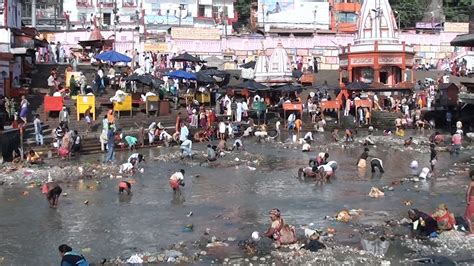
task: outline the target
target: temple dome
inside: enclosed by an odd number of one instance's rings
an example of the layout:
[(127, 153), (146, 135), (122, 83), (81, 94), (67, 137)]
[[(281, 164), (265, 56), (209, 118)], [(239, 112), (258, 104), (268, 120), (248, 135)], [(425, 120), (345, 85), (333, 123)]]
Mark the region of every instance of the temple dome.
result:
[(373, 43), (374, 41), (390, 43), (397, 43), (399, 42), (397, 29), (398, 31), (396, 20), (388, 0), (365, 0), (362, 6), (360, 15), (358, 19), (358, 29), (357, 36), (355, 39), (355, 43)]

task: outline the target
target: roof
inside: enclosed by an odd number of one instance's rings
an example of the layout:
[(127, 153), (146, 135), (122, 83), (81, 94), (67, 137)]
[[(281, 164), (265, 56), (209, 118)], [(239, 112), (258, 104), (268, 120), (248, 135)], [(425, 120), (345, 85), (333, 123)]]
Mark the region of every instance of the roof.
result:
[(450, 88), (448, 87), (454, 86), (457, 88), (455, 89), (459, 89), (459, 88), (456, 84), (452, 83), (442, 83), (438, 85), (438, 89), (443, 90)]
[(450, 42), (451, 46), (470, 47), (474, 47), (474, 33), (469, 33), (471, 34), (466, 34), (458, 35)]

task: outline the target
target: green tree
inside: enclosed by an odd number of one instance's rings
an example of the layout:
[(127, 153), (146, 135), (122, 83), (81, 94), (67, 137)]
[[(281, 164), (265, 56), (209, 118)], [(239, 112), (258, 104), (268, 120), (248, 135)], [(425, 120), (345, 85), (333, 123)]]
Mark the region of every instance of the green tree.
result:
[[(415, 27), (416, 23), (417, 22), (422, 20), (426, 6), (422, 0), (398, 0), (396, 4), (393, 7), (394, 10), (398, 12), (398, 14), (400, 21), (401, 28)], [(398, 16), (397, 19), (398, 21)]]
[(469, 11), (468, 6), (471, 5), (471, 0), (444, 0), (443, 6), (444, 8), (444, 12), (446, 21), (451, 22), (468, 22), (469, 20)]
[(249, 17), (250, 19), (250, 14), (251, 0), (237, 0), (234, 5), (234, 7), (237, 11), (239, 15), (239, 17), (241, 21), (248, 21)]

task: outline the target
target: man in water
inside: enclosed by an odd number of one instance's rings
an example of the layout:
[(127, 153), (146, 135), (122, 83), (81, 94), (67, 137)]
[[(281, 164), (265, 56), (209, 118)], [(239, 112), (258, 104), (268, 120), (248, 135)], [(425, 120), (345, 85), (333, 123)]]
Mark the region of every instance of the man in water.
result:
[(130, 163), (131, 163), (135, 166), (139, 164), (137, 163), (145, 162), (145, 158), (143, 154), (139, 153), (134, 153), (128, 158), (127, 162)]
[(130, 195), (131, 191), (131, 183), (130, 183), (127, 181), (120, 181), (119, 186), (119, 194), (123, 194), (124, 192), (124, 191), (128, 194), (126, 195)]
[(435, 220), (429, 215), (420, 211), (417, 209), (412, 209), (408, 211), (408, 215), (409, 217), (412, 221), (413, 227), (412, 229), (414, 234), (415, 234), (422, 237), (427, 237), (431, 235), (432, 233), (437, 231), (438, 226), (436, 220)]
[(84, 256), (78, 253), (73, 251), (72, 248), (65, 244), (61, 244), (58, 248), (61, 258), (61, 266), (85, 265), (89, 265), (87, 261)]
[(461, 148), (462, 142), (462, 135), (457, 132), (452, 134), (451, 143), (452, 141), (452, 151), (450, 152), (454, 153), (459, 154)]
[(379, 168), (378, 169), (380, 173), (384, 173), (383, 163), (381, 159), (377, 158), (373, 158), (372, 160), (371, 158), (371, 169), (372, 173), (375, 173), (375, 168)]
[(244, 150), (244, 147), (241, 139), (240, 138), (236, 138), (238, 139), (234, 140), (234, 142), (233, 146), (231, 150), (234, 151), (232, 150), (237, 149), (237, 151), (242, 150)]
[(470, 183), (467, 191), (466, 198), (467, 205), (466, 207), (465, 216), (464, 216), (469, 226), (470, 234), (474, 234), (474, 227), (473, 223), (474, 213), (474, 170), (471, 170), (470, 173), (471, 182)]
[(185, 157), (190, 157), (191, 159), (193, 155), (192, 150), (192, 141), (188, 139), (186, 139), (181, 143), (180, 148), (182, 153), (181, 158), (182, 160)]
[(180, 186), (184, 186), (185, 185), (184, 180), (185, 169), (181, 169), (179, 172), (175, 172), (169, 179), (169, 183), (171, 188), (173, 189), (174, 195), (175, 196), (181, 195)]
[(357, 163), (357, 166), (360, 168), (365, 168), (366, 166), (366, 161), (369, 156), (369, 148), (364, 148), (364, 152), (361, 155)]
[(211, 162), (217, 160), (217, 156), (216, 152), (210, 144), (208, 144), (207, 147), (207, 160)]
[(435, 144), (431, 143), (433, 144), (430, 144), (430, 160), (431, 170), (433, 173), (437, 160), (437, 152), (435, 148)]
[(298, 176), (299, 178), (306, 177), (316, 177), (319, 172), (318, 168), (317, 166), (313, 166), (311, 167), (310, 166), (303, 168), (299, 168), (298, 172)]
[(62, 192), (62, 188), (55, 182), (51, 179), (49, 179), (47, 183), (45, 185), (47, 189), (48, 190), (42, 192), (46, 192), (46, 195), (49, 205), (50, 208), (57, 208), (58, 204), (58, 200)]

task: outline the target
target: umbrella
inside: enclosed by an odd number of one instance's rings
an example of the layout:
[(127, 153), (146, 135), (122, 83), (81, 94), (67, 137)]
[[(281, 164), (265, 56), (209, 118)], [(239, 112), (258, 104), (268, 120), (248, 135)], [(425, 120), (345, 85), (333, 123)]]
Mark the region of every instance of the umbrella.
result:
[(361, 82), (357, 81), (356, 82), (352, 82), (347, 84), (346, 87), (347, 89), (354, 90), (365, 90), (369, 88), (369, 85), (366, 83)]
[(185, 53), (179, 55), (171, 59), (171, 61), (180, 62), (205, 62), (200, 59), (185, 52)]
[(167, 74), (164, 75), (173, 78), (178, 78), (192, 80), (196, 80), (196, 75), (193, 73), (188, 72), (181, 70), (177, 70), (170, 72)]
[(251, 69), (255, 68), (256, 62), (257, 61), (250, 61), (244, 64), (240, 65), (241, 68), (253, 68)]
[(210, 76), (224, 77), (229, 74), (228, 73), (224, 71), (215, 69), (206, 69), (198, 72), (199, 73)]
[(296, 86), (292, 84), (286, 84), (281, 86), (275, 87), (275, 90), (279, 90), (283, 92), (298, 92), (298, 93), (302, 92), (303, 88), (304, 87), (298, 86)]
[(297, 79), (301, 77), (303, 74), (303, 72), (299, 70), (296, 69), (292, 71), (292, 76), (293, 78), (297, 78)]
[(253, 91), (261, 91), (270, 89), (266, 86), (253, 80), (249, 80), (240, 83), (234, 86), (234, 87), (239, 88), (246, 88)]
[(131, 62), (132, 59), (129, 57), (123, 54), (117, 52), (113, 50), (111, 50), (102, 53), (96, 56), (96, 60), (97, 59), (104, 61), (115, 63), (120, 62), (124, 62), (126, 63)]
[(205, 83), (215, 83), (216, 81), (215, 79), (208, 75), (204, 74), (200, 72), (196, 72), (198, 73), (195, 73), (196, 77), (196, 79), (198, 82)]
[(339, 89), (338, 87), (334, 86), (328, 84), (326, 80), (325, 80), (323, 84), (321, 85), (315, 85), (314, 88), (316, 89), (325, 91), (330, 90), (335, 90)]
[(225, 61), (224, 60), (219, 58), (215, 56), (213, 56), (205, 58), (205, 61), (207, 61), (207, 66), (210, 67), (214, 67), (219, 69), (220, 68), (222, 69), (225, 63)]

